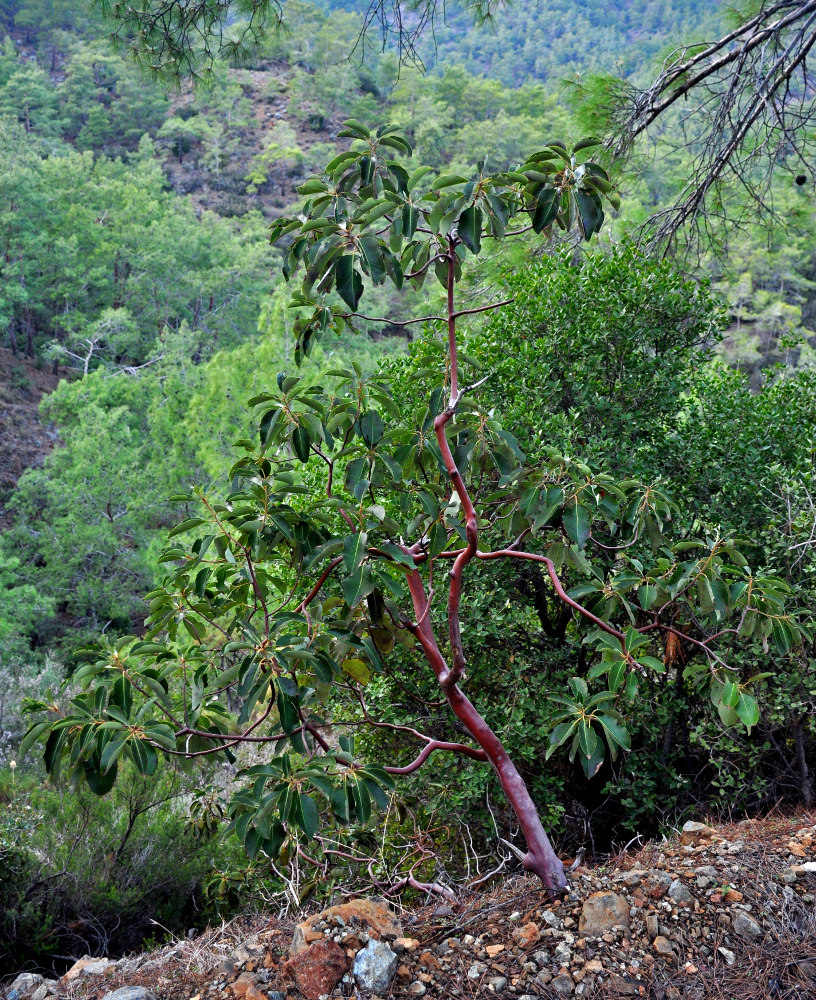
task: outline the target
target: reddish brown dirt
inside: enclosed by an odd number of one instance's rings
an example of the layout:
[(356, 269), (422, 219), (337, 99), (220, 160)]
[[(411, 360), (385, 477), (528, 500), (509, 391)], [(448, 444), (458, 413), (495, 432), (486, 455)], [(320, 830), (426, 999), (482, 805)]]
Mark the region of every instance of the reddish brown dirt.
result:
[[(676, 837), (612, 859), (599, 866), (579, 866), (570, 876), (570, 897), (552, 904), (537, 881), (526, 875), (511, 875), (480, 892), (458, 892), (456, 902), (439, 901), (397, 910), (406, 936), (393, 942), (401, 963), (392, 986), (383, 997), (434, 1000), (555, 1000), (565, 996), (594, 1000), (626, 996), (655, 1000), (802, 1000), (816, 996), (816, 870), (816, 813), (720, 825), (686, 846)], [(53, 1000), (99, 1000), (119, 986), (146, 986), (158, 1000), (249, 1000), (250, 996), (278, 1000), (305, 1000), (284, 969), (295, 920), (255, 916), (212, 928), (189, 940), (178, 940), (153, 953), (122, 960), (103, 973), (52, 982)], [(625, 908), (630, 927), (614, 927), (603, 933), (584, 924), (585, 900), (613, 894)], [(326, 914), (315, 926), (335, 939), (358, 932), (353, 923), (335, 927)], [(349, 978), (337, 985), (331, 997), (362, 1000), (363, 995)], [(756, 932), (745, 936), (738, 922), (749, 919)]]

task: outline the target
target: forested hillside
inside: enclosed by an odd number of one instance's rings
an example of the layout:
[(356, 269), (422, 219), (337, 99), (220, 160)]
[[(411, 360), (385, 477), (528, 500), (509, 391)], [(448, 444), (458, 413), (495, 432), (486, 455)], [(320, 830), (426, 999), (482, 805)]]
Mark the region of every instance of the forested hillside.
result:
[[(702, 0), (518, 0), (480, 26), (458, 8), (424, 35), (413, 64), (360, 30), (367, 5), (288, 1), (284, 26), (235, 67), (218, 60), (204, 85), (167, 86), (114, 45), (98, 4), (0, 0), (0, 425), (9, 451), (0, 473), (0, 860), (14, 876), (0, 885), (0, 964), (134, 948), (160, 924), (177, 933), (196, 917), (237, 912), (252, 899), (321, 898), (359, 876), (330, 856), (355, 857), (385, 885), (451, 886), (471, 858), (518, 834), (512, 800), (486, 767), (440, 754), (414, 779), (410, 739), (426, 732), (426, 753), (473, 736), (472, 725), (445, 717), (433, 673), (415, 676), (425, 618), (439, 627), (447, 614), (431, 569), (427, 610), (406, 627), (404, 576), (473, 544), (453, 471), (470, 468), (472, 492), (486, 504), (478, 526), (497, 552), (534, 538), (550, 562), (472, 562), (462, 603), (467, 691), (495, 727), (557, 844), (599, 852), (688, 818), (814, 802), (816, 685), (810, 627), (815, 597), (813, 469), (816, 446), (816, 215), (809, 167), (779, 162), (769, 181), (775, 224), (754, 210), (749, 184), (721, 195), (704, 241), (676, 243), (662, 256), (642, 249), (643, 224), (683, 192), (703, 128), (671, 109), (660, 132), (623, 162), (581, 140), (594, 113), (585, 88), (603, 72), (644, 87), (678, 44), (720, 36), (732, 14)], [(398, 787), (380, 767), (346, 783), (340, 803), (319, 775), (254, 773), (254, 792), (231, 800), (237, 768), (262, 764), (261, 750), (214, 763), (207, 745), (269, 719), (309, 761), (318, 747), (355, 771), (355, 753), (410, 773)], [(457, 322), (469, 425), (455, 431), (449, 465), (434, 440), (453, 370), (443, 332)], [(247, 663), (266, 663), (268, 637), (232, 631), (262, 608), (292, 669), (270, 696)], [(552, 160), (571, 160), (595, 164), (574, 175), (574, 201), (519, 209)], [(168, 663), (182, 663), (183, 727), (148, 720), (175, 695)], [(287, 698), (333, 731), (309, 745), (290, 718)], [(385, 219), (352, 261), (327, 240), (369, 225)], [(269, 458), (283, 470), (275, 511), (240, 489), (273, 480)], [(423, 217), (410, 192), (438, 196), (431, 182), (464, 198)], [(111, 713), (57, 738), (46, 727), (73, 711)], [(18, 764), (19, 741), (30, 724), (46, 743), (47, 784), (35, 748)], [(333, 845), (315, 846), (313, 806), (331, 804)], [(388, 170), (400, 221), (377, 202), (376, 170)], [(329, 162), (346, 187), (330, 212), (321, 202)], [(273, 803), (258, 776), (313, 791)], [(93, 744), (95, 725), (131, 727), (119, 742)], [(623, 659), (585, 621), (609, 622)], [(330, 556), (343, 582), (308, 575)], [(122, 670), (118, 688), (94, 698), (108, 670)], [(450, 241), (450, 254), (418, 248), (422, 236)], [(60, 755), (77, 789), (69, 795), (58, 776)], [(236, 510), (231, 543), (212, 541)], [(186, 752), (203, 755), (200, 771), (176, 763)], [(419, 549), (394, 554), (418, 530)], [(231, 822), (250, 852), (222, 833)], [(456, 627), (442, 645), (456, 659)]]

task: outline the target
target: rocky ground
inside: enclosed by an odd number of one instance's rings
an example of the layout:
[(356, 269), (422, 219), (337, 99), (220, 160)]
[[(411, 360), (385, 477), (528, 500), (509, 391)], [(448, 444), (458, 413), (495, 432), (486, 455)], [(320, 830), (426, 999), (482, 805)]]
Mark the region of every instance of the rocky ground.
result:
[(54, 375), (52, 365), (38, 366), (33, 360), (0, 347), (0, 433), (3, 443), (0, 453), (0, 528), (7, 526), (10, 520), (4, 504), (25, 469), (42, 465), (44, 458), (54, 446), (57, 436), (55, 429), (44, 426), (40, 419), (38, 408), (42, 396), (56, 388), (60, 375)]
[(460, 901), (401, 911), (373, 899), (353, 900), (308, 917), (299, 924), (282, 919), (243, 918), (151, 953), (113, 961), (87, 957), (56, 982), (26, 972), (5, 988), (5, 1000), (259, 1000), (325, 1000), (329, 997), (405, 997), (538, 1000), (572, 997), (600, 998), (625, 996), (680, 1000), (816, 997), (816, 815), (745, 822), (717, 829), (688, 823), (679, 838), (612, 859), (602, 867), (579, 867), (571, 873), (569, 898), (551, 903), (534, 880), (520, 875), (489, 891)]

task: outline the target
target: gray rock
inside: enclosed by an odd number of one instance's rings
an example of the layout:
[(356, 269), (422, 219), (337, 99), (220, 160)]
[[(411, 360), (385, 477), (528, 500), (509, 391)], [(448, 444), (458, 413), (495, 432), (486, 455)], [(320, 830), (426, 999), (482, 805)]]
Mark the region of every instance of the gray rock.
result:
[(734, 952), (724, 947), (720, 946), (717, 950), (719, 954), (723, 957), (727, 965), (732, 966), (736, 963), (736, 956)]
[(735, 932), (744, 938), (755, 940), (763, 936), (763, 931), (761, 927), (754, 918), (744, 911), (740, 910), (733, 919), (733, 928)]
[(154, 994), (143, 986), (127, 986), (107, 993), (102, 1000), (157, 1000)]
[(467, 977), (472, 981), (478, 980), (487, 970), (487, 966), (483, 963), (477, 962), (470, 967), (467, 972)]
[(560, 942), (557, 946), (555, 950), (554, 956), (560, 965), (570, 965), (572, 958), (572, 949), (564, 942)]
[(679, 904), (691, 904), (694, 900), (693, 896), (685, 885), (678, 878), (670, 884), (668, 891), (669, 897), (675, 902)]
[(659, 935), (659, 925), (658, 916), (654, 913), (650, 913), (645, 916), (645, 920), (648, 936), (653, 939)]
[(797, 963), (797, 972), (805, 978), (814, 983), (816, 983), (816, 963), (809, 961), (802, 961)]
[(812, 873), (816, 873), (816, 862), (808, 861), (803, 863), (800, 867), (805, 872)]
[(711, 838), (714, 832), (708, 825), (692, 821), (688, 821), (682, 826), (681, 837), (681, 845), (694, 845)]
[(31, 996), (31, 1000), (46, 1000), (47, 997), (57, 995), (59, 989), (57, 981), (47, 980), (39, 986)]
[(549, 926), (553, 928), (560, 929), (563, 925), (563, 920), (550, 910), (544, 910), (541, 914), (541, 920)]
[(550, 984), (551, 988), (555, 990), (561, 995), (568, 996), (572, 994), (574, 987), (574, 981), (569, 973), (563, 973), (554, 978)]
[(277, 990), (273, 990), (268, 992), (269, 1000), (287, 1000), (285, 993)]
[(387, 992), (396, 973), (398, 962), (397, 954), (384, 942), (370, 939), (364, 948), (355, 955), (353, 970), (356, 981), (361, 988), (370, 992), (381, 993)]
[(12, 990), (20, 997), (29, 997), (44, 984), (47, 982), (44, 976), (34, 973), (20, 973), (10, 985), (9, 996)]
[(497, 993), (503, 992), (507, 985), (508, 979), (502, 976), (497, 976), (489, 978), (488, 985)]
[(98, 975), (106, 973), (116, 965), (116, 963), (106, 958), (102, 958), (97, 961), (88, 964), (83, 967), (81, 971), (81, 976), (92, 975)]
[(704, 865), (706, 866), (701, 866), (694, 869), (695, 874), (713, 879), (718, 879), (718, 871), (713, 865)]
[(412, 996), (423, 996), (426, 992), (426, 986), (420, 980), (415, 981), (409, 986), (408, 991)]

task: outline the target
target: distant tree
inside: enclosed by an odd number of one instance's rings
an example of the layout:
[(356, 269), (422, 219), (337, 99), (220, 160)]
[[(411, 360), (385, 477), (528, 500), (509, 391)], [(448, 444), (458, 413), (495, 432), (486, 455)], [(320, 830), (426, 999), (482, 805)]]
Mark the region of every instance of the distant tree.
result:
[[(119, 758), (130, 758), (143, 774), (155, 772), (159, 754), (192, 758), (226, 753), (245, 743), (267, 745), (273, 754), (242, 772), (248, 782), (231, 800), (229, 817), (250, 855), (293, 853), (325, 871), (337, 852), (324, 824), (368, 824), (373, 802), (385, 807), (395, 776), (413, 773), (439, 750), (491, 765), (528, 843), (520, 858), (554, 896), (566, 888), (565, 870), (552, 849), (529, 791), (495, 731), (467, 695), (467, 623), (461, 611), (468, 566), (496, 561), (540, 566), (598, 659), (587, 677), (573, 677), (562, 696), (546, 756), (563, 746), (594, 776), (606, 756), (629, 748), (629, 737), (617, 704), (637, 697), (639, 677), (665, 670), (659, 640), (686, 643), (692, 655), (686, 676), (712, 699), (724, 724), (754, 726), (759, 718), (752, 677), (742, 678), (717, 651), (717, 641), (740, 634), (779, 635), (786, 650), (799, 641), (805, 630), (783, 607), (784, 584), (753, 575), (732, 539), (719, 537), (670, 540), (671, 505), (654, 484), (614, 480), (552, 450), (530, 465), (481, 392), (485, 378), (466, 384), (467, 358), (460, 356), (456, 324), (464, 317), (501, 309), (506, 301), (464, 306), (456, 298), (464, 262), (506, 238), (575, 227), (587, 241), (601, 229), (606, 203), (619, 204), (605, 170), (582, 157), (598, 140), (546, 145), (516, 171), (466, 178), (410, 165), (411, 147), (393, 124), (374, 131), (349, 120), (340, 134), (354, 143), (299, 189), (307, 199), (299, 216), (276, 221), (271, 239), (286, 242), (284, 275), (304, 274), (293, 301), (298, 362), (327, 334), (373, 318), (359, 311), (367, 283), (419, 288), (433, 275), (445, 291), (443, 313), (416, 319), (444, 330), (448, 362), (443, 382), (401, 411), (385, 376), (364, 377), (359, 366), (327, 372), (323, 386), (280, 372), (275, 389), (249, 400), (259, 416), (259, 437), (238, 442), (243, 453), (230, 471), (231, 492), (197, 489), (174, 497), (188, 509), (161, 558), (171, 572), (151, 594), (147, 636), (103, 642), (98, 660), (80, 667), (71, 680), (83, 689), (67, 704), (41, 702), (20, 752), (44, 739), (46, 765), (55, 774), (63, 759), (100, 794), (114, 785)], [(370, 715), (364, 691), (372, 675), (403, 646), (417, 650), (397, 660), (405, 673), (430, 668), (459, 733), (431, 735), (414, 726), (392, 726)], [(405, 763), (364, 762), (355, 749), (354, 732), (363, 727), (390, 728), (419, 748)], [(567, 593), (558, 574), (566, 565), (587, 581)], [(442, 635), (431, 606), (445, 592)], [(607, 686), (591, 695), (589, 681)]]
[[(738, 4), (731, 11), (733, 27), (715, 41), (681, 46), (666, 59), (649, 86), (642, 88), (612, 76), (591, 76), (576, 86), (585, 111), (596, 129), (605, 129), (618, 156), (630, 150), (639, 137), (648, 135), (683, 149), (691, 158), (684, 185), (674, 204), (660, 209), (653, 219), (653, 242), (666, 244), (691, 223), (703, 229), (713, 220), (733, 225), (743, 211), (747, 220), (759, 213), (775, 216), (771, 179), (781, 171), (788, 173), (791, 185), (814, 187), (814, 128), (816, 113), (811, 55), (816, 39), (816, 4), (811, 0), (757, 0)], [(729, 188), (745, 194), (741, 207), (728, 198)]]
[[(278, 0), (140, 0), (136, 3), (124, 3), (117, 0), (93, 0), (93, 5), (112, 26), (112, 40), (132, 54), (142, 66), (154, 75), (177, 81), (186, 76), (209, 78), (218, 59), (234, 65), (244, 61), (285, 24), (285, 4)], [(442, 5), (436, 0), (421, 0), (407, 8), (397, 0), (371, 0), (363, 15), (362, 40), (379, 34), (383, 40), (393, 38), (401, 61), (422, 65), (417, 49), (418, 40), (443, 16)], [(465, 0), (463, 7), (479, 21), (487, 20), (499, 5), (498, 0)]]

